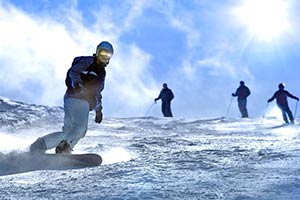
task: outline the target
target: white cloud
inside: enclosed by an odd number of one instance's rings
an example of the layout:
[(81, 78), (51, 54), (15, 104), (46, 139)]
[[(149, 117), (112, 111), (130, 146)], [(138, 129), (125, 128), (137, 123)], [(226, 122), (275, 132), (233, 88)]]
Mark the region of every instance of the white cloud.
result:
[(150, 68), (149, 64), (151, 60), (151, 56), (141, 50), (135, 45), (127, 46), (129, 45), (119, 46), (119, 52), (125, 52), (123, 53), (117, 53), (113, 56), (112, 61), (110, 65), (107, 69), (107, 85), (104, 92), (108, 95), (103, 99), (104, 103), (111, 104), (111, 110), (114, 114), (120, 112), (124, 115), (128, 115), (134, 113), (138, 116), (145, 113), (144, 107), (148, 105), (150, 100), (152, 102), (157, 92), (156, 89), (156, 83), (148, 69)]
[(192, 80), (194, 80), (198, 78), (196, 72), (196, 68), (194, 67), (193, 66), (189, 61), (184, 61), (183, 64), (183, 68), (182, 66), (183, 71), (187, 78), (187, 79)]
[(195, 19), (197, 18), (196, 13), (192, 12), (189, 11), (191, 10), (179, 9), (180, 5), (180, 2), (179, 4), (174, 2), (175, 1), (161, 1), (160, 8), (169, 21), (170, 25), (179, 30), (185, 33), (187, 41), (187, 46), (190, 48), (194, 48), (200, 41), (200, 32), (197, 24)]
[(96, 20), (95, 24), (91, 27), (96, 31), (101, 31), (105, 35), (113, 35), (114, 39), (116, 40), (125, 32), (129, 31), (134, 28), (135, 24), (143, 15), (143, 11), (149, 7), (153, 2), (150, 0), (130, 0), (126, 1), (122, 1), (122, 4), (119, 4), (118, 7), (110, 7), (107, 5), (99, 3), (99, 5), (95, 5), (95, 10), (92, 10), (94, 16)]
[[(225, 10), (223, 4), (216, 3), (193, 1), (186, 3), (179, 1), (166, 1), (128, 0), (119, 2), (118, 6), (113, 2), (103, 2), (96, 4), (88, 11), (90, 15), (86, 16), (86, 10), (79, 8), (76, 0), (66, 6), (60, 5), (57, 10), (49, 12), (34, 13), (28, 13), (12, 6), (0, 6), (0, 24), (1, 28), (0, 47), (0, 84), (6, 86), (0, 90), (0, 95), (32, 103), (52, 105), (62, 105), (62, 99), (65, 89), (64, 81), (66, 73), (74, 57), (94, 54), (96, 45), (102, 40), (108, 40), (114, 45), (115, 53), (107, 70), (106, 85), (103, 95), (105, 116), (135, 116), (144, 114), (160, 91), (162, 82), (168, 82), (175, 94), (174, 105), (174, 116), (178, 114), (203, 116), (207, 113), (211, 116), (228, 106), (228, 99), (241, 78), (251, 85), (255, 72), (256, 62), (247, 62), (253, 59), (249, 52), (248, 44), (243, 35), (224, 14), (230, 5), (226, 5)], [(161, 32), (164, 37), (170, 35), (170, 41), (155, 40)], [(153, 28), (156, 36), (151, 38)], [(159, 56), (159, 51), (165, 52)], [(155, 45), (148, 45), (155, 41)], [(265, 93), (263, 87), (261, 93)]]
[[(64, 81), (66, 73), (71, 65), (74, 56), (91, 55), (94, 53), (96, 45), (102, 40), (108, 40), (114, 45), (115, 53), (107, 70), (106, 87), (104, 93), (111, 98), (107, 109), (117, 112), (114, 108), (115, 105), (122, 105), (123, 110), (118, 112), (127, 113), (140, 113), (147, 98), (152, 100), (154, 97), (153, 88), (156, 84), (148, 71), (151, 56), (141, 50), (135, 45), (128, 45), (118, 42), (118, 38), (123, 30), (120, 26), (117, 32), (111, 31), (109, 35), (106, 31), (118, 28), (118, 24), (114, 24), (111, 18), (107, 15), (107, 23), (99, 23), (102, 19), (100, 16), (95, 26), (85, 27), (81, 21), (83, 16), (73, 7), (69, 8), (64, 8), (62, 16), (63, 21), (57, 21), (48, 16), (32, 16), (13, 6), (0, 6), (0, 26), (2, 27), (0, 41), (0, 77), (1, 75), (0, 84), (6, 87), (1, 95), (5, 97), (8, 93), (12, 99), (21, 100), (32, 103), (51, 105), (62, 105), (62, 100), (65, 89)], [(132, 4), (131, 14), (125, 19), (123, 25), (125, 31), (138, 15), (138, 10), (143, 8), (143, 2), (136, 5)], [(140, 98), (142, 95), (145, 99)]]
[(145, 9), (150, 5), (152, 4), (152, 1), (148, 0), (136, 0), (134, 1), (130, 1), (130, 7), (131, 5), (129, 12), (128, 12), (126, 17), (124, 21), (124, 28), (128, 28), (132, 27), (134, 21), (138, 19), (143, 13), (142, 13), (144, 9)]
[(70, 65), (73, 55), (78, 54), (79, 50), (84, 51), (72, 38), (69, 32), (66, 30), (64, 25), (48, 19), (38, 18), (34, 18), (27, 14), (11, 6), (12, 7), (0, 7), (1, 18), (0, 19), (0, 25), (2, 28), (0, 41), (1, 73), (1, 85), (6, 85), (6, 89), (16, 89), (21, 93), (31, 90), (34, 92), (34, 89), (30, 88), (25, 84), (29, 81), (33, 81), (37, 83), (36, 87), (42, 87), (44, 92), (40, 94), (36, 94), (32, 93), (28, 98), (32, 98), (33, 102), (48, 103), (53, 104), (58, 100), (58, 96), (62, 96), (64, 88), (63, 82), (66, 70)]
[(217, 58), (205, 58), (207, 59), (199, 60), (197, 63), (198, 67), (201, 69), (206, 68), (210, 70), (209, 74), (212, 76), (231, 75), (229, 76), (235, 77), (236, 75), (236, 73), (234, 67), (229, 63), (224, 62), (221, 61)]

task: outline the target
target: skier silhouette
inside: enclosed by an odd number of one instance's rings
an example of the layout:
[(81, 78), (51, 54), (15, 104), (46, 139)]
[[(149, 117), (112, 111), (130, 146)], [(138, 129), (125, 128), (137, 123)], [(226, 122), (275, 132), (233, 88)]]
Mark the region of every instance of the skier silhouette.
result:
[(248, 87), (246, 86), (244, 81), (240, 81), (240, 85), (237, 89), (235, 93), (232, 93), (232, 96), (235, 97), (237, 96), (238, 106), (240, 111), (242, 115), (242, 118), (248, 118), (247, 103), (247, 98), (251, 93)]
[(163, 88), (160, 93), (158, 97), (154, 100), (156, 104), (157, 99), (158, 100), (161, 99), (162, 103), (162, 107), (161, 107), (164, 117), (173, 117), (171, 110), (171, 102), (174, 97), (174, 95), (171, 89), (168, 88), (167, 83), (163, 83)]
[[(294, 96), (288, 92), (289, 91), (284, 90), (285, 85), (282, 83), (278, 84), (279, 90), (277, 90), (271, 98), (267, 101), (268, 103), (271, 102), (275, 99), (278, 106), (281, 110), (283, 118), (286, 123), (289, 123), (288, 119), (290, 120), (290, 123), (294, 123), (294, 118), (292, 113), (290, 109), (288, 104), (287, 97), (289, 97), (294, 99), (298, 101), (299, 101), (299, 98), (295, 96)], [(288, 118), (286, 117), (288, 114)]]

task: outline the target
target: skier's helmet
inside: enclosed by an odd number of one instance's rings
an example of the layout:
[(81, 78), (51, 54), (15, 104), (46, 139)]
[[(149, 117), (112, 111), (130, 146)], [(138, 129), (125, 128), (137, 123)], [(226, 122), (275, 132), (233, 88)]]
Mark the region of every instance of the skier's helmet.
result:
[(284, 89), (285, 85), (284, 83), (281, 83), (278, 85), (279, 89)]
[(108, 63), (113, 54), (114, 50), (113, 51), (113, 47), (109, 42), (105, 41), (103, 41), (97, 46), (96, 51), (96, 56), (100, 61), (104, 63)]
[(240, 81), (240, 85), (245, 85), (245, 82), (244, 81)]

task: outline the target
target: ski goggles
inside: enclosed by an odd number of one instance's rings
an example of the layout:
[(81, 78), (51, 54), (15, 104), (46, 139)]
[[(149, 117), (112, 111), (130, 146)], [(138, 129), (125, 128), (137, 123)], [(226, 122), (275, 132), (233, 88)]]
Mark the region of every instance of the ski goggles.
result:
[(112, 52), (107, 51), (103, 50), (100, 50), (97, 56), (100, 58), (107, 60), (109, 60), (112, 56), (113, 55)]

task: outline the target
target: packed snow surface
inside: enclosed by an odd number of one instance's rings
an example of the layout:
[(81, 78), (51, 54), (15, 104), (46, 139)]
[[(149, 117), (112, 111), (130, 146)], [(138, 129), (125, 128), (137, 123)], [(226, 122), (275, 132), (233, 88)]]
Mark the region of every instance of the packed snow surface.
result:
[[(224, 118), (207, 119), (163, 118), (144, 117), (128, 118), (105, 118), (100, 125), (93, 122), (95, 114), (91, 113), (88, 133), (78, 144), (74, 149), (74, 153), (96, 153), (102, 156), (104, 162), (100, 167), (65, 170), (43, 170), (13, 174), (5, 174), (6, 166), (1, 166), (1, 161), (28, 150), (28, 146), (38, 137), (61, 129), (63, 121), (63, 110), (59, 107), (51, 107), (25, 104), (21, 102), (15, 102), (2, 98), (0, 102), (0, 194), (0, 199), (137, 199), (204, 199), (261, 200), (291, 199), (300, 200), (300, 125), (283, 125), (281, 119), (274, 118), (254, 119)], [(53, 153), (53, 149), (48, 152)]]

